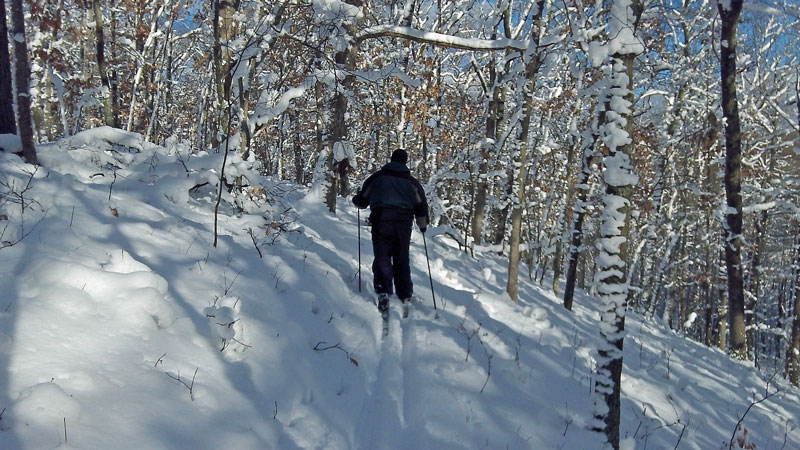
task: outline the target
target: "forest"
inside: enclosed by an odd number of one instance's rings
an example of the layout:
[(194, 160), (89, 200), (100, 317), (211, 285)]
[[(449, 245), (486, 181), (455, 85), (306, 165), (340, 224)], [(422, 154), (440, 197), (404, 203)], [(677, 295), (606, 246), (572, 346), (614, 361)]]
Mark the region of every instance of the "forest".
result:
[[(575, 288), (591, 292), (603, 304), (599, 330), (606, 344), (599, 349), (598, 390), (607, 398), (596, 414), (611, 443), (619, 420), (619, 386), (626, 310), (633, 310), (694, 340), (800, 385), (800, 4), (795, 0), (370, 0), (200, 0), (0, 0), (0, 134), (18, 135), (24, 160), (36, 164), (35, 144), (55, 141), (94, 127), (107, 126), (139, 133), (151, 142), (181, 141), (195, 153), (238, 153), (242, 160), (256, 162), (265, 176), (323, 189), (330, 212), (398, 147), (409, 151), (412, 170), (426, 188), (434, 225), (445, 228), (469, 259), (479, 252), (494, 252), (508, 258), (508, 301), (517, 302), (519, 276), (545, 283), (571, 310)], [(218, 188), (246, 192), (258, 189), (242, 176), (226, 176), (223, 161)]]

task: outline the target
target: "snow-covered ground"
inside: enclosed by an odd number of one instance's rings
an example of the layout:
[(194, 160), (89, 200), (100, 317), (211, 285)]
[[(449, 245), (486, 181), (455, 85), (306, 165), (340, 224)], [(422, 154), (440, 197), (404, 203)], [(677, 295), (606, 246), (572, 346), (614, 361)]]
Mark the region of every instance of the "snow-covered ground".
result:
[[(504, 295), (506, 260), (491, 253), (468, 256), (434, 227), (426, 237), (438, 310), (434, 310), (422, 235), (415, 231), (412, 240), (412, 274), (419, 302), (403, 320), (395, 303), (390, 314), (390, 335), (382, 339), (380, 317), (372, 302), (369, 228), (361, 228), (362, 292), (358, 283), (357, 211), (343, 198), (335, 216), (327, 211), (315, 190), (263, 179), (240, 160), (230, 160), (225, 173), (245, 176), (253, 188), (224, 198), (220, 209), (218, 246), (213, 247), (215, 188), (221, 155), (189, 155), (185, 147), (172, 141), (164, 148), (144, 143), (139, 135), (102, 127), (38, 149), (43, 167), (35, 170), (10, 154), (0, 153), (0, 363), (0, 449), (603, 449), (602, 437), (586, 429), (591, 417), (593, 352), (598, 336), (596, 300), (580, 294), (574, 312), (567, 312), (548, 290), (523, 279), (516, 306)], [(740, 419), (757, 449), (800, 449), (800, 395), (786, 382), (677, 335), (634, 314), (628, 314), (623, 381), (622, 437), (624, 449), (726, 449)]]

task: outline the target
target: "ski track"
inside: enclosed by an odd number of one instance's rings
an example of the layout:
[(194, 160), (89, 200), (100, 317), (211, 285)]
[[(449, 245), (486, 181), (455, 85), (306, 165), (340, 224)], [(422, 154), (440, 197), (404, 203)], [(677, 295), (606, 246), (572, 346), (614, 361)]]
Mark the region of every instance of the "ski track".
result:
[[(405, 426), (405, 390), (403, 364), (404, 344), (404, 325), (397, 299), (393, 298), (390, 308), (389, 336), (383, 337), (380, 344), (381, 356), (371, 382), (366, 389), (364, 402), (356, 430), (356, 438), (369, 436), (367, 442), (355, 442), (353, 447), (358, 450), (398, 448)], [(376, 308), (374, 332), (377, 339), (381, 339), (381, 330), (382, 320)]]
[[(374, 309), (374, 316), (370, 330), (380, 351), (380, 357), (376, 364), (369, 369), (375, 371), (367, 375), (368, 384), (364, 389), (364, 400), (353, 435), (352, 449), (361, 450), (407, 448), (415, 448), (419, 437), (427, 433), (424, 420), (426, 400), (419, 388), (419, 378), (412, 369), (409, 374), (403, 369), (416, 367), (419, 340), (427, 339), (427, 333), (418, 328), (417, 322), (427, 319), (427, 308), (418, 301), (411, 305), (408, 318), (402, 318), (402, 305), (395, 295), (390, 298), (389, 332), (387, 336), (382, 336), (382, 318), (374, 302), (375, 293), (368, 287), (363, 293), (353, 292), (354, 298), (368, 300)], [(346, 279), (348, 274), (342, 273), (353, 269), (342, 264), (341, 256), (334, 251), (318, 252), (324, 262)], [(364, 248), (366, 260), (362, 261), (362, 274), (365, 285), (369, 286), (372, 275), (370, 264), (371, 252)], [(367, 227), (360, 238), (369, 245), (371, 234)], [(328, 236), (318, 236), (324, 241)]]
[[(404, 365), (404, 328), (408, 319), (401, 319), (401, 304), (395, 295), (390, 299), (389, 334), (382, 337), (382, 319), (374, 300), (375, 295), (369, 287), (363, 293), (353, 292), (354, 299), (369, 301), (374, 310), (374, 319), (370, 328), (376, 344), (380, 349), (380, 357), (376, 365), (371, 368), (374, 372), (367, 375), (368, 384), (364, 389), (364, 401), (358, 419), (353, 437), (352, 448), (358, 450), (372, 450), (404, 448), (401, 443), (405, 426), (405, 375), (403, 369)], [(342, 279), (348, 279), (348, 274), (343, 272), (353, 269), (342, 264), (333, 251), (318, 252), (323, 261), (339, 274)], [(368, 249), (364, 249), (366, 258), (362, 263), (362, 275), (365, 285), (370, 286), (372, 275), (369, 262), (371, 255)], [(362, 231), (361, 239), (368, 244), (372, 239), (368, 228)], [(326, 236), (318, 236), (323, 240), (331, 240)]]

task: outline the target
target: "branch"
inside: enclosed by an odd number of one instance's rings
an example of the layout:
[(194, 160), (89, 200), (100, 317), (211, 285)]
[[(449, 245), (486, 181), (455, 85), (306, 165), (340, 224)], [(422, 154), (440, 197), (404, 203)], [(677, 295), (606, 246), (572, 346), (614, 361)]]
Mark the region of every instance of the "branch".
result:
[(765, 401), (771, 397), (782, 391), (779, 389), (777, 389), (773, 392), (769, 394), (769, 386), (772, 381), (776, 376), (777, 372), (776, 371), (767, 381), (766, 384), (765, 393), (763, 397), (758, 400), (751, 402), (740, 419), (738, 421), (734, 429), (733, 433), (729, 442), (729, 449), (733, 449), (733, 444), (737, 433), (740, 429), (740, 427), (750, 410), (755, 406)]
[(509, 49), (524, 51), (528, 49), (528, 42), (504, 38), (492, 39), (465, 38), (444, 34), (424, 31), (408, 27), (389, 25), (380, 25), (367, 28), (354, 37), (354, 42), (358, 44), (366, 40), (387, 37), (400, 38), (422, 43), (426, 43), (440, 47), (479, 51), (493, 51)]
[(177, 375), (173, 375), (167, 371), (166, 374), (167, 376), (177, 381), (182, 384), (188, 389), (190, 396), (191, 400), (194, 401), (193, 388), (195, 380), (199, 367), (195, 369), (192, 379), (190, 383), (188, 383), (182, 379), (179, 372)]
[(320, 346), (327, 343), (324, 341), (319, 341), (313, 348), (313, 350), (318, 351), (325, 351), (331, 349), (337, 349), (344, 352), (350, 363), (357, 367), (359, 364), (357, 360), (351, 356), (349, 352), (341, 347), (339, 343), (325, 347)]

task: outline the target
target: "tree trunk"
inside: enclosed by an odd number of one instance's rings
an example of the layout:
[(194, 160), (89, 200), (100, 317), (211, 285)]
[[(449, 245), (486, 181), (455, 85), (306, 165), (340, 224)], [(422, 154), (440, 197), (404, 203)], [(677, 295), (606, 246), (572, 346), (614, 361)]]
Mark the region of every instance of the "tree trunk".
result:
[(6, 12), (5, 0), (0, 0), (0, 98), (4, 99), (0, 104), (0, 134), (16, 134), (17, 131), (12, 99), (12, 87), (11, 70)]
[(579, 173), (579, 177), (576, 181), (577, 198), (574, 205), (572, 229), (570, 235), (570, 247), (567, 266), (563, 304), (566, 309), (572, 310), (575, 286), (576, 284), (578, 264), (580, 257), (580, 249), (583, 239), (583, 225), (585, 220), (587, 201), (589, 194), (589, 186), (588, 184), (590, 176), (595, 144), (593, 144), (584, 149), (584, 154), (582, 160), (582, 167)]
[[(728, 307), (729, 305), (725, 297), (725, 291), (720, 281), (718, 292), (719, 297), (717, 303), (718, 311), (717, 315), (718, 319), (718, 339), (717, 344), (719, 349), (723, 351), (727, 351), (728, 341)], [(721, 281), (725, 273), (720, 266), (718, 273), (718, 277)], [(720, 265), (724, 260), (724, 249), (719, 257)]]
[(493, 58), (489, 68), (490, 72), (489, 83), (493, 88), (491, 93), (492, 97), (489, 101), (486, 123), (485, 140), (484, 146), (481, 148), (479, 165), (478, 170), (478, 178), (474, 194), (474, 210), (472, 215), (471, 230), (471, 235), (474, 245), (480, 245), (482, 241), (483, 226), (489, 186), (487, 176), (492, 150), (496, 148), (498, 108), (499, 104), (498, 98), (500, 89), (497, 85), (497, 77), (496, 64)]
[(303, 156), (301, 140), (300, 121), (297, 113), (289, 112), (289, 119), (292, 130), (292, 141), (294, 164), (294, 174), (295, 182), (300, 185), (304, 185), (304, 173)]
[(103, 26), (104, 22), (100, 0), (92, 0), (92, 8), (95, 24), (94, 28), (95, 32), (96, 56), (99, 75), (101, 80), (103, 91), (103, 102), (104, 122), (106, 126), (116, 127), (113, 110), (111, 85), (108, 74), (108, 69), (105, 57), (105, 43)]
[[(615, 111), (613, 116), (606, 115), (607, 122), (603, 139), (608, 151), (603, 160), (606, 191), (600, 229), (599, 253), (596, 259), (597, 269), (595, 279), (601, 304), (600, 343), (598, 347), (598, 364), (595, 388), (599, 396), (595, 411), (595, 420), (603, 422), (599, 430), (605, 434), (608, 444), (616, 450), (620, 449), (621, 389), (625, 319), (629, 291), (628, 282), (628, 250), (630, 246), (630, 220), (634, 207), (632, 202), (634, 189), (639, 182), (633, 171), (631, 131), (633, 127), (633, 67), (639, 45), (633, 36), (644, 8), (642, 0), (634, 0), (628, 5), (623, 1), (615, 0), (608, 21), (609, 39), (623, 39), (622, 49), (611, 55), (607, 62), (611, 85), (605, 96), (605, 112)], [(617, 37), (622, 30), (629, 31), (629, 38)]]
[[(471, 226), (471, 234), (475, 245), (480, 245), (482, 240), (487, 199), (489, 192), (488, 172), (490, 168), (489, 160), (497, 155), (501, 148), (500, 138), (502, 127), (502, 122), (505, 115), (505, 103), (506, 91), (504, 75), (509, 73), (510, 61), (507, 57), (502, 75), (498, 74), (496, 60), (494, 56), (489, 66), (490, 74), (488, 85), (492, 96), (489, 102), (485, 133), (486, 143), (481, 152), (481, 160), (479, 166), (479, 177), (478, 181)], [(502, 15), (504, 37), (511, 39), (511, 13), (508, 7)], [(506, 57), (511, 52), (507, 50)]]
[(216, 109), (217, 131), (212, 138), (212, 144), (216, 147), (220, 145), (219, 131), (228, 129), (228, 122), (231, 116), (227, 110), (231, 108), (230, 96), (232, 79), (230, 72), (232, 56), (228, 46), (233, 37), (233, 17), (237, 2), (222, 0), (214, 0), (213, 40), (213, 65), (216, 100)]
[[(523, 116), (518, 144), (519, 148), (518, 158), (514, 165), (519, 164), (519, 172), (516, 177), (517, 189), (516, 199), (512, 193), (514, 204), (511, 214), (511, 231), (509, 243), (509, 262), (507, 286), (507, 293), (514, 302), (518, 302), (518, 283), (522, 219), (522, 215), (526, 202), (527, 166), (528, 160), (527, 151), (530, 140), (530, 125), (533, 114), (535, 83), (541, 61), (541, 54), (538, 48), (545, 7), (545, 0), (537, 0), (537, 12), (531, 29), (532, 37), (532, 43), (536, 49), (531, 61), (527, 65), (526, 70), (525, 97), (523, 108)], [(511, 182), (514, 183), (513, 176)]]
[(800, 226), (798, 226), (798, 238), (796, 244), (795, 272), (794, 301), (794, 314), (790, 341), (786, 356), (786, 374), (790, 382), (796, 386), (800, 386)]
[(31, 111), (30, 78), (30, 69), (27, 46), (25, 36), (23, 0), (11, 0), (12, 27), (11, 35), (19, 37), (14, 39), (14, 52), (16, 61), (15, 68), (15, 74), (19, 136), (21, 140), (23, 158), (28, 164), (38, 165), (38, 161), (35, 148)]
[[(339, 75), (337, 71), (342, 70), (346, 72), (341, 82), (342, 87), (336, 89), (331, 102), (331, 119), (327, 139), (327, 144), (330, 150), (328, 157), (326, 177), (328, 186), (325, 198), (329, 212), (336, 213), (336, 199), (339, 194), (344, 195), (345, 191), (349, 189), (347, 185), (347, 176), (351, 168), (347, 153), (340, 159), (337, 159), (338, 153), (334, 151), (337, 145), (341, 145), (342, 149), (351, 148), (351, 144), (347, 142), (349, 134), (349, 123), (348, 112), (349, 104), (348, 95), (352, 94), (352, 89), (355, 84), (355, 77), (352, 73), (355, 67), (357, 47), (348, 42), (345, 48), (335, 53), (334, 58), (335, 65), (334, 74), (338, 82)], [(362, 0), (344, 0), (347, 4), (357, 7), (362, 7)], [(353, 24), (344, 24), (345, 28), (354, 34)], [(397, 134), (402, 137), (402, 132)]]
[(727, 272), (728, 301), (729, 305), (728, 318), (730, 330), (730, 351), (736, 358), (747, 359), (744, 293), (742, 259), (742, 222), (741, 165), (741, 131), (736, 88), (736, 47), (738, 23), (744, 0), (718, 1), (717, 5), (721, 20), (721, 41), (720, 58), (721, 80), (721, 99), (723, 114), (726, 120), (725, 129), (725, 145), (726, 149), (725, 168), (725, 184), (727, 207), (726, 216), (725, 257)]
[[(331, 150), (328, 157), (327, 170), (328, 190), (326, 194), (326, 203), (330, 212), (336, 213), (336, 200), (338, 195), (344, 188), (344, 183), (349, 167), (349, 162), (347, 158), (341, 159), (336, 159), (337, 155), (334, 150), (337, 145), (345, 146), (349, 134), (348, 113), (349, 102), (347, 97), (355, 82), (355, 77), (349, 73), (342, 78), (342, 88), (337, 89), (332, 100), (331, 113), (331, 122), (328, 135), (328, 145)], [(355, 57), (355, 47), (349, 46), (344, 50), (336, 53), (335, 59), (337, 70), (341, 69), (349, 72), (354, 69)]]
[[(564, 234), (566, 230), (568, 211), (574, 207), (573, 198), (574, 198), (575, 188), (571, 183), (574, 173), (573, 169), (574, 163), (574, 157), (580, 147), (578, 143), (577, 136), (573, 134), (570, 139), (567, 157), (567, 171), (565, 181), (567, 185), (567, 196), (564, 202), (557, 229), (556, 245), (553, 260), (553, 280), (552, 289), (555, 296), (560, 296), (560, 280), (563, 269), (562, 255), (565, 237)], [(574, 268), (573, 270), (573, 293), (574, 291)], [(571, 309), (571, 299), (570, 304), (569, 309)]]

